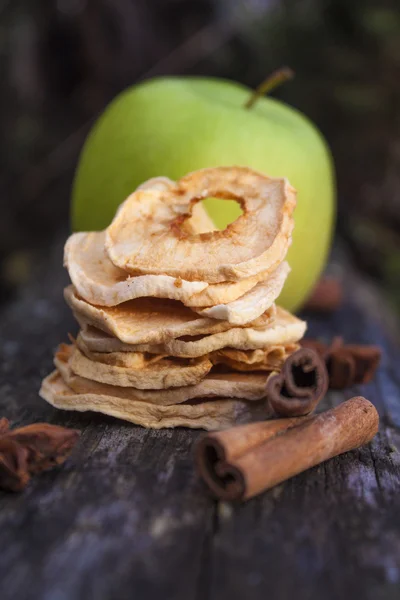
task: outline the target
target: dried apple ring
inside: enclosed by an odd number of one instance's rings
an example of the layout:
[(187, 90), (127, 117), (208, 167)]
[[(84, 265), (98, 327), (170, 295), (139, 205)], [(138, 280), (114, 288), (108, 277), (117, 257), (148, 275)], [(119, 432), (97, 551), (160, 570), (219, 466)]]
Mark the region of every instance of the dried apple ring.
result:
[[(290, 244), (293, 225), (292, 215), (296, 202), (296, 192), (286, 179), (269, 177), (245, 167), (221, 167), (205, 169), (191, 173), (165, 189), (138, 189), (120, 207), (113, 221), (106, 231), (106, 250), (114, 265), (134, 275), (151, 274), (175, 276), (190, 281), (204, 281), (210, 283), (218, 283), (224, 281), (238, 281), (264, 271), (274, 270), (283, 260)], [(184, 225), (191, 215), (194, 204), (207, 197), (238, 200), (244, 213), (224, 230), (201, 233), (191, 233)]]

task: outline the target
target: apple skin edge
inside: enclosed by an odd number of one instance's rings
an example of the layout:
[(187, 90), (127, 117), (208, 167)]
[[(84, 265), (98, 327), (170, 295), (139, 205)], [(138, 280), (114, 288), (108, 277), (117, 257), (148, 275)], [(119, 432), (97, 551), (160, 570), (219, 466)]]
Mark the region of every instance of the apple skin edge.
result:
[[(227, 80), (198, 77), (153, 79), (127, 89), (110, 104), (93, 127), (83, 147), (73, 185), (72, 204), (72, 225), (74, 230), (101, 230), (110, 223), (119, 204), (140, 184), (149, 178), (162, 175), (177, 179), (189, 172), (205, 167), (239, 165), (248, 166), (274, 177), (287, 177), (298, 192), (293, 243), (287, 255), (292, 269), (278, 303), (292, 311), (299, 309), (311, 291), (325, 265), (330, 247), (336, 212), (334, 171), (330, 152), (322, 136), (313, 124), (297, 110), (270, 97), (260, 98), (250, 110), (243, 107), (252, 92), (249, 88)], [(241, 212), (231, 201), (224, 210), (220, 201), (210, 213), (219, 227), (223, 227)]]

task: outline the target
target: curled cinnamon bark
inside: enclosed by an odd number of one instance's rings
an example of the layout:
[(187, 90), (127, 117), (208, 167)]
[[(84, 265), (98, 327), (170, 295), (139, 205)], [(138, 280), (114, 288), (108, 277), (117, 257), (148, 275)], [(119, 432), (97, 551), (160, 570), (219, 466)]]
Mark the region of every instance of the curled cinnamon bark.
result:
[(369, 382), (373, 378), (381, 360), (381, 349), (375, 345), (351, 344), (344, 344), (342, 337), (335, 337), (330, 344), (326, 344), (318, 340), (303, 340), (301, 344), (303, 348), (312, 349), (318, 353), (325, 362), (327, 368), (329, 379), (329, 386), (333, 389), (344, 389), (356, 384), (364, 384)]
[(78, 431), (44, 423), (38, 423), (13, 430), (9, 430), (9, 422), (5, 419), (0, 419), (0, 488), (9, 491), (20, 491), (26, 486), (32, 474), (38, 473), (51, 468), (64, 462), (77, 442), (79, 435)]
[(316, 352), (309, 348), (301, 348), (286, 359), (280, 373), (269, 378), (267, 385), (267, 395), (269, 403), (277, 416), (288, 417), (306, 415), (314, 409), (327, 392), (328, 386), (328, 376), (325, 364)]
[(195, 449), (195, 459), (199, 473), (215, 496), (224, 500), (246, 500), (307, 469), (333, 457), (358, 447), (370, 441), (378, 430), (379, 418), (375, 407), (365, 398), (355, 397), (333, 409), (317, 415), (257, 423), (237, 427), (223, 431), (206, 434), (198, 442)]
[(298, 424), (308, 417), (291, 418), (259, 422), (231, 428), (223, 431), (206, 434), (199, 440), (195, 448), (195, 459), (200, 475), (214, 494), (222, 500), (234, 500), (244, 498), (246, 494), (246, 474), (241, 468), (239, 462), (241, 457), (258, 447), (268, 440)]

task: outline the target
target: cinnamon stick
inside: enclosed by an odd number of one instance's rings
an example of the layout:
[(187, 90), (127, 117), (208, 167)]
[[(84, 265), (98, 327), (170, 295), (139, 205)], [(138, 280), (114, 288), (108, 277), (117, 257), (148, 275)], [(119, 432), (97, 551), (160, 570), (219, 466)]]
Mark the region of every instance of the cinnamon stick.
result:
[(312, 348), (301, 348), (287, 358), (279, 374), (269, 377), (267, 385), (267, 395), (269, 403), (276, 415), (286, 417), (306, 415), (314, 409), (327, 392), (329, 380), (324, 360)]
[(304, 339), (301, 343), (302, 347), (311, 349), (318, 353), (324, 361), (326, 365), (329, 378), (329, 387), (333, 389), (344, 389), (356, 384), (366, 384), (372, 379), (380, 363), (382, 352), (379, 346), (374, 345), (356, 344), (344, 344), (342, 337), (334, 337), (330, 344), (326, 344), (318, 340), (308, 339)]
[(307, 469), (338, 455), (358, 447), (370, 441), (378, 430), (379, 418), (375, 407), (363, 397), (355, 397), (334, 408), (318, 415), (262, 422), (233, 428), (225, 431), (209, 433), (202, 437), (196, 445), (195, 458), (200, 474), (214, 495), (223, 500), (246, 500)]

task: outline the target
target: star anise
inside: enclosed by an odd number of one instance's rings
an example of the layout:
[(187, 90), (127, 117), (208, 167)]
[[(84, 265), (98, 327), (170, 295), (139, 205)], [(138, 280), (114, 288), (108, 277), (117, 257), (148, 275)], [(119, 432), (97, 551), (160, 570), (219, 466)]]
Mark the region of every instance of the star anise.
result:
[(324, 359), (329, 376), (329, 387), (332, 389), (344, 389), (356, 384), (364, 384), (369, 382), (373, 377), (381, 360), (381, 349), (375, 345), (351, 344), (344, 344), (342, 337), (335, 337), (329, 345), (318, 340), (308, 339), (303, 340), (301, 345), (314, 350)]
[(44, 423), (38, 423), (11, 430), (7, 419), (1, 417), (0, 422), (0, 488), (7, 491), (21, 491), (28, 483), (32, 474), (40, 473), (64, 462), (71, 452), (79, 437), (78, 431)]

